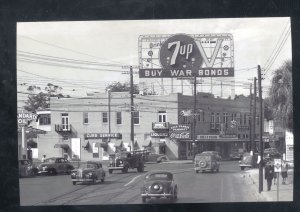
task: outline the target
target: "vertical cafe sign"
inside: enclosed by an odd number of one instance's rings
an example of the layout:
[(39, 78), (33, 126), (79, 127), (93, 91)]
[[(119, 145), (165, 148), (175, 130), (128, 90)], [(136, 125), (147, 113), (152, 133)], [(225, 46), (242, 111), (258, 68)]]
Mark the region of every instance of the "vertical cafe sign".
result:
[(231, 34), (197, 34), (193, 35), (179, 34), (173, 35), (141, 35), (139, 38), (139, 78), (166, 78), (189, 77), (234, 77), (234, 65), (233, 38)]

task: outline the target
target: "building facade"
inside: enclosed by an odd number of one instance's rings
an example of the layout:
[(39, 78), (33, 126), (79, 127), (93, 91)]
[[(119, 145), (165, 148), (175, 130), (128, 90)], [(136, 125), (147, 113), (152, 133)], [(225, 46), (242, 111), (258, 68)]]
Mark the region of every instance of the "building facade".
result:
[[(130, 140), (131, 125), (130, 95), (126, 92), (111, 92), (102, 94), (92, 95), (81, 98), (50, 98), (51, 124), (47, 128), (47, 133), (38, 136), (39, 159), (44, 155), (48, 157), (57, 156), (63, 156), (69, 159), (92, 160), (108, 160), (109, 154), (122, 150), (147, 149), (153, 152), (166, 155), (171, 159), (191, 159), (195, 153), (210, 150), (218, 151), (225, 159), (235, 149), (246, 150), (250, 140), (249, 136), (250, 132), (249, 124), (250, 108), (250, 99), (242, 96), (233, 99), (214, 98), (212, 94), (202, 93), (197, 94), (196, 111), (193, 111), (194, 97), (175, 93), (163, 96), (148, 96), (136, 95), (134, 99), (134, 110), (133, 114), (134, 130), (134, 143)], [(256, 129), (258, 129), (259, 123), (257, 118)], [(45, 119), (45, 123), (50, 124)]]

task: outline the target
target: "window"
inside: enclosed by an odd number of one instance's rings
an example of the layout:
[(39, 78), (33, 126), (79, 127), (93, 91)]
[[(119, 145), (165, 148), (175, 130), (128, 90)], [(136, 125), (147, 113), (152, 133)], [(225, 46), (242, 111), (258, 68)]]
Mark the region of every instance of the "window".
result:
[(244, 125), (248, 124), (247, 123), (247, 114), (244, 114)]
[(241, 115), (242, 114), (238, 113), (236, 115), (236, 120), (239, 126), (240, 124), (241, 126), (242, 120), (241, 119)]
[(213, 113), (211, 113), (211, 127), (209, 128), (214, 129), (215, 129), (215, 114)]
[(216, 113), (216, 121), (215, 128), (218, 129), (220, 128), (220, 113)]
[(51, 119), (50, 114), (43, 114), (39, 115), (39, 124), (42, 125), (50, 125), (51, 123)]
[(83, 122), (84, 124), (88, 124), (88, 114), (89, 113), (85, 112), (83, 114)]
[(134, 124), (139, 125), (140, 123), (140, 116), (139, 111), (134, 111), (133, 114)]
[(167, 122), (167, 115), (166, 111), (159, 111), (158, 114), (158, 122)]
[(108, 123), (108, 113), (107, 112), (103, 112), (102, 115), (102, 122), (104, 123)]
[(183, 116), (183, 122), (184, 124), (188, 124), (188, 116)]
[(62, 120), (62, 129), (65, 130), (69, 130), (69, 120), (68, 113), (63, 113), (61, 114)]
[(228, 118), (229, 116), (227, 112), (224, 112), (223, 115), (223, 122), (225, 125), (226, 130), (228, 127)]
[(122, 116), (121, 112), (116, 112), (116, 123), (118, 124), (122, 124)]

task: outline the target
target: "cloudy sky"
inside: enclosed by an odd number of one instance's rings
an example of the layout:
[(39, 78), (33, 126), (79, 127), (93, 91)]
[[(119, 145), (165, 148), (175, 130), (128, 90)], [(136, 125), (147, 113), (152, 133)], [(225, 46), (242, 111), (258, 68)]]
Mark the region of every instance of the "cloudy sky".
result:
[[(256, 65), (261, 65), (262, 69), (266, 71), (266, 78), (263, 82), (264, 93), (266, 93), (273, 71), (277, 68), (286, 60), (292, 58), (291, 51), (290, 19), (286, 17), (278, 18), (208, 19), (157, 20), (111, 21), (65, 22), (23, 22), (17, 24), (17, 69), (18, 91), (26, 90), (28, 83), (44, 87), (48, 82), (62, 86), (65, 93), (75, 96), (85, 95), (87, 91), (95, 91), (102, 92), (107, 84), (113, 81), (120, 81), (125, 82), (129, 80), (129, 75), (121, 72), (129, 70), (121, 66), (128, 65), (138, 66), (138, 35), (153, 34), (174, 34), (178, 33), (193, 34), (228, 33), (233, 35), (234, 42), (235, 94), (249, 94), (249, 88), (250, 79), (257, 75)], [(220, 82), (214, 79), (203, 83), (201, 90), (210, 92), (213, 84), (213, 92), (220, 97)], [(232, 87), (223, 88), (223, 96), (230, 95)], [(166, 93), (170, 92), (170, 81), (165, 80)], [(26, 94), (19, 94), (18, 102), (22, 102), (26, 98)], [(188, 82), (184, 91), (186, 95), (191, 93)], [(175, 91), (181, 91), (180, 84), (175, 82)], [(137, 74), (134, 78), (136, 83), (140, 82)], [(155, 87), (159, 86), (160, 80), (156, 80)]]

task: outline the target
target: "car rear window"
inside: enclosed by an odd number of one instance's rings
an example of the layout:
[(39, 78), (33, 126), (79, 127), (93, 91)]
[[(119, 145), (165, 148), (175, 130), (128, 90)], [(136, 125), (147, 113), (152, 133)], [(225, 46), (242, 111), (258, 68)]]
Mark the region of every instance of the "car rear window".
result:
[(81, 164), (80, 167), (80, 168), (84, 169), (85, 168), (90, 168), (94, 169), (97, 168), (96, 164), (86, 163), (85, 164)]
[(161, 179), (170, 180), (172, 179), (172, 175), (168, 173), (157, 173), (153, 174), (146, 176), (146, 179), (154, 180)]
[(51, 158), (50, 159), (46, 159), (45, 162), (48, 163), (55, 163), (55, 159)]

